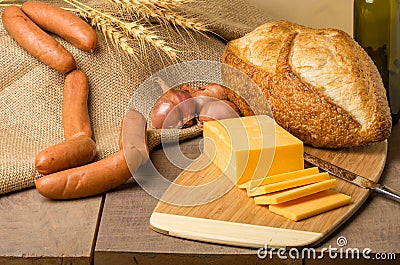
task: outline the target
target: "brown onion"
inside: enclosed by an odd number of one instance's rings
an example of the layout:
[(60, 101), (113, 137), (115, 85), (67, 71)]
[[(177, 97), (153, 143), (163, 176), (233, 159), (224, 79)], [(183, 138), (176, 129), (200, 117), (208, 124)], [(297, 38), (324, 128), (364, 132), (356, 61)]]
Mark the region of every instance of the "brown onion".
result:
[(176, 89), (170, 89), (165, 92), (164, 93), (161, 97), (165, 100), (171, 101), (174, 105), (177, 105), (182, 102), (188, 99), (192, 98), (192, 96), (186, 91), (184, 91)]
[(240, 116), (240, 112), (237, 106), (231, 102), (226, 100), (216, 100), (209, 102), (204, 105), (200, 112), (199, 117), (200, 125), (204, 122), (214, 120), (218, 120), (230, 118), (235, 118)]
[(206, 96), (213, 97), (222, 100), (226, 100), (227, 98), (227, 88), (221, 85), (215, 83), (211, 83), (202, 87), (201, 90), (204, 91)]
[(211, 101), (218, 100), (212, 97), (206, 96), (201, 95), (202, 94), (201, 93), (194, 93), (193, 95), (193, 99), (195, 102), (196, 106), (195, 110), (196, 114), (199, 114), (204, 105)]
[(216, 99), (222, 100), (226, 100), (227, 98), (227, 92), (225, 87), (221, 85), (213, 83), (206, 85), (199, 89), (191, 93), (192, 97), (195, 99), (196, 103), (196, 113), (200, 114), (200, 111), (205, 104)]
[(196, 102), (192, 100), (192, 97), (189, 92), (180, 90), (172, 89), (171, 89), (164, 93), (162, 97), (166, 100), (167, 100), (171, 101), (174, 105), (178, 106), (181, 111), (182, 115), (182, 119), (189, 120), (193, 118), (196, 110)]
[[(164, 84), (163, 89), (167, 89), (164, 93), (156, 102), (150, 114), (153, 126), (158, 129), (165, 128), (176, 128), (183, 125), (189, 126), (193, 124), (193, 119), (195, 114), (196, 104), (189, 92), (170, 88)], [(167, 116), (172, 112), (170, 117)]]
[(154, 127), (159, 129), (164, 128), (178, 128), (182, 126), (182, 115), (179, 108), (177, 107), (171, 102), (170, 101), (158, 100), (152, 109), (150, 115), (152, 123)]

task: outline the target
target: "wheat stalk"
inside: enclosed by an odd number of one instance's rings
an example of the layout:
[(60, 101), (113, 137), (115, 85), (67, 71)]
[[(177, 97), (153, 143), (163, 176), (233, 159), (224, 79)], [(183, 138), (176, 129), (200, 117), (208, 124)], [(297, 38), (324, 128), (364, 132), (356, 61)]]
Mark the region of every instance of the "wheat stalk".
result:
[(124, 2), (128, 5), (141, 6), (165, 6), (174, 7), (184, 4), (186, 4), (194, 1), (192, 0), (116, 0), (114, 1)]
[(141, 24), (135, 21), (124, 21), (118, 18), (100, 11), (84, 4), (76, 0), (63, 0), (66, 2), (75, 7), (79, 11), (80, 15), (90, 22), (92, 26), (96, 27), (115, 44), (121, 47), (121, 49), (125, 51), (129, 54), (134, 55), (134, 49), (128, 44), (130, 39), (134, 39), (146, 42), (161, 50), (171, 57), (175, 57), (177, 50), (167, 45), (165, 41), (161, 39), (158, 35)]
[(153, 13), (146, 14), (150, 17), (158, 19), (164, 19), (176, 26), (179, 26), (184, 29), (187, 30), (187, 29), (198, 32), (205, 32), (209, 30), (201, 23), (200, 23), (195, 19), (187, 18), (181, 15), (175, 13), (171, 13), (166, 10), (162, 10), (161, 8), (156, 10), (155, 9)]
[(152, 18), (167, 25), (171, 24), (175, 26), (180, 26), (182, 29), (195, 31), (198, 32), (205, 32), (208, 30), (205, 25), (197, 21), (197, 19), (185, 17), (171, 10), (171, 7), (174, 7), (192, 2), (194, 0), (128, 0), (106, 0), (117, 5), (127, 10), (132, 13), (137, 13), (141, 16), (145, 18)]
[(115, 44), (119, 46), (122, 50), (128, 53), (128, 54), (135, 55), (134, 50), (128, 43), (128, 40), (122, 32), (109, 24), (111, 23), (103, 17), (100, 16), (94, 13), (90, 13), (81, 11), (79, 13), (81, 17), (89, 21), (92, 26), (94, 26), (102, 32), (104, 36), (105, 36)]

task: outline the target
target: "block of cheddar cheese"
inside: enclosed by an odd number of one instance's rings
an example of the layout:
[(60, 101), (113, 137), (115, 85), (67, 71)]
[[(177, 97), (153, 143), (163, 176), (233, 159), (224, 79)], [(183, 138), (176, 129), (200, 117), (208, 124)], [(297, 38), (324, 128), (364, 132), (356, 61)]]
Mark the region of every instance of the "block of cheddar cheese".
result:
[(269, 206), (269, 210), (274, 213), (281, 215), (294, 221), (297, 221), (320, 214), (345, 205), (349, 204), (351, 200), (351, 197), (333, 190), (326, 190), (314, 194), (293, 200), (279, 204)]
[(315, 183), (330, 179), (329, 173), (325, 172), (321, 173), (302, 177), (298, 177), (284, 181), (278, 182), (257, 187), (251, 187), (247, 188), (247, 195), (250, 197), (257, 196), (265, 194), (288, 189), (306, 185), (309, 184)]
[(272, 193), (264, 195), (254, 197), (255, 204), (262, 205), (277, 204), (285, 202), (296, 199), (323, 191), (332, 188), (336, 187), (336, 179), (331, 179), (323, 181), (303, 186), (287, 190)]
[(265, 115), (257, 115), (223, 120), (209, 121), (204, 124), (203, 134), (204, 136), (204, 152), (218, 168), (219, 168), (232, 180), (234, 184), (239, 185), (254, 179), (258, 179), (277, 174), (304, 169), (303, 150), (303, 143), (298, 139), (279, 126), (273, 119)]
[(320, 172), (319, 171), (318, 167), (312, 167), (308, 168), (275, 175), (270, 176), (260, 179), (256, 179), (252, 180), (240, 185), (238, 185), (238, 188), (246, 189), (265, 185), (272, 184), (279, 182), (281, 182), (311, 175), (317, 174)]

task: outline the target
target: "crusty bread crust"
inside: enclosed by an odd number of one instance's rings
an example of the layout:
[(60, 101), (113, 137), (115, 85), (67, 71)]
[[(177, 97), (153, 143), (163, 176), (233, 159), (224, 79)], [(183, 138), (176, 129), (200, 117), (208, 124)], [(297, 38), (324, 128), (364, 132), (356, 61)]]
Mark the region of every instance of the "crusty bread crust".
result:
[[(385, 90), (377, 68), (362, 48), (347, 34), (342, 31), (334, 29), (313, 29), (283, 21), (277, 21), (264, 24), (252, 32), (241, 38), (228, 43), (223, 54), (222, 61), (246, 73), (262, 90), (268, 102), (277, 123), (304, 142), (315, 147), (336, 148), (358, 146), (380, 141), (387, 139), (391, 131), (391, 118)], [(239, 108), (244, 115), (251, 115), (253, 112), (245, 101), (232, 91), (228, 96)]]

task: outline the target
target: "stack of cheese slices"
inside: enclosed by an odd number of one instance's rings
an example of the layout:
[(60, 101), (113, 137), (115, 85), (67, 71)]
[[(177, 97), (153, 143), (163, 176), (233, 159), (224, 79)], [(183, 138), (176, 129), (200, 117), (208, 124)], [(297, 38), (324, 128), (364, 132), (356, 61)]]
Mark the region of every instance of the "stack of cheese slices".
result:
[(247, 189), (247, 195), (254, 198), (255, 203), (259, 205), (269, 205), (269, 210), (275, 213), (286, 217), (292, 220), (297, 221), (346, 205), (351, 202), (351, 197), (331, 189), (336, 186), (336, 179), (331, 179), (327, 172), (320, 173), (317, 167), (309, 168), (275, 175), (259, 180), (252, 180), (237, 187)]
[(255, 204), (262, 205), (269, 205), (269, 210), (292, 220), (297, 221), (349, 204), (351, 197), (334, 190), (336, 186), (336, 179), (332, 179), (327, 172), (320, 173), (317, 167), (304, 169), (303, 150), (303, 143), (281, 127), (271, 118), (265, 115), (260, 115), (206, 122), (204, 126), (204, 152), (219, 169), (235, 183), (238, 188), (247, 189), (247, 195), (254, 198)]

